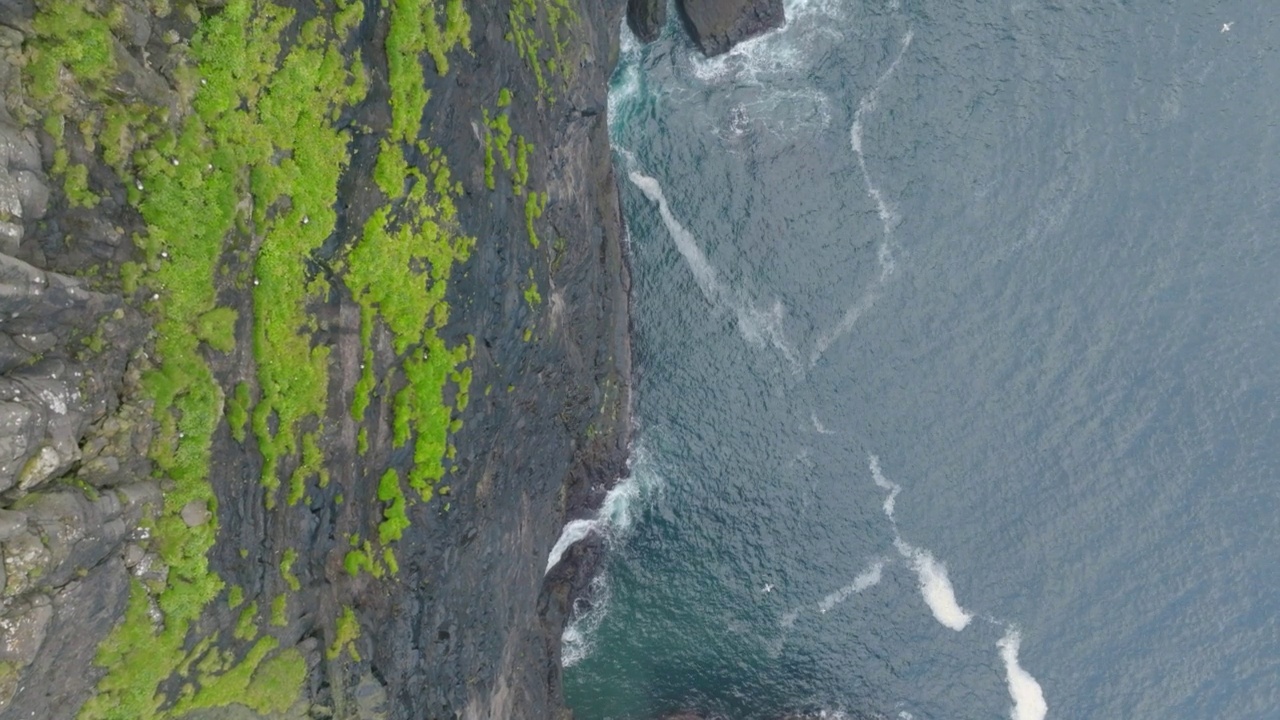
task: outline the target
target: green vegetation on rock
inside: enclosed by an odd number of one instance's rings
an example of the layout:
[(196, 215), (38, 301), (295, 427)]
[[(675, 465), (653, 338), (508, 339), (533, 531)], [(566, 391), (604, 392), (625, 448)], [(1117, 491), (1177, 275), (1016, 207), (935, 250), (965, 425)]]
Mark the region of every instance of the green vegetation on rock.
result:
[[(555, 101), (546, 75), (551, 74), (563, 75), (571, 65), (565, 56), (569, 45), (568, 25), (577, 23), (578, 18), (567, 0), (513, 0), (508, 16), (510, 28), (505, 37), (507, 41), (512, 43), (531, 71), (541, 96), (550, 101)], [(544, 42), (543, 37), (552, 39), (550, 43)]]
[(237, 442), (243, 443), (246, 437), (246, 428), (249, 418), (249, 409), (251, 405), (250, 391), (247, 383), (241, 382), (236, 385), (232, 398), (226, 399), (226, 418), (233, 437)]
[(383, 475), (379, 483), (378, 494), (379, 500), (386, 504), (384, 511), (384, 520), (379, 526), (379, 542), (385, 546), (400, 539), (404, 530), (409, 527), (409, 521), (406, 514), (406, 500), (400, 486), (400, 475), (393, 469), (388, 469)]
[[(251, 416), (264, 461), (263, 484), (274, 486), (279, 461), (298, 452), (300, 425), (317, 426), (326, 406), (328, 348), (312, 346), (305, 306), (321, 287), (307, 275), (307, 259), (334, 230), (337, 180), (347, 161), (348, 133), (333, 127), (333, 109), (361, 99), (364, 70), (351, 73), (336, 46), (336, 33), (323, 16), (305, 20), (267, 0), (230, 0), (215, 14), (203, 19), (195, 3), (183, 7), (198, 27), (185, 50), (176, 44), (172, 77), (193, 106), (168, 120), (161, 112), (123, 104), (108, 95), (118, 65), (109, 17), (97, 13), (115, 5), (39, 1), (25, 74), (31, 93), (61, 144), (68, 114), (81, 112), (72, 100), (79, 92), (111, 110), (79, 119), (77, 127), (87, 149), (101, 152), (105, 163), (116, 170), (148, 229), (135, 239), (144, 259), (122, 283), (146, 291), (155, 317), (155, 365), (144, 374), (143, 385), (154, 401), (157, 426), (150, 456), (172, 485), (153, 527), (154, 547), (169, 571), (164, 586), (134, 585), (126, 618), (100, 646), (97, 662), (108, 670), (81, 718), (155, 718), (237, 700), (258, 711), (278, 707), (285, 691), (259, 703), (252, 692), (259, 663), (266, 659), (272, 681), (297, 674), (263, 640), (219, 677), (203, 677), (190, 694), (166, 699), (160, 684), (192, 659), (185, 647), (189, 628), (224, 586), (205, 557), (217, 534), (217, 519), (189, 528), (178, 515), (183, 506), (196, 501), (216, 511), (217, 501), (208, 480), (211, 439), (224, 410), (223, 391), (214, 380), (201, 345), (224, 353), (235, 349), (236, 311), (218, 306), (215, 278), (229, 241), (237, 235), (253, 234), (261, 245), (254, 261), (254, 348), (262, 396)], [(64, 149), (56, 159), (72, 204), (95, 203), (84, 165), (69, 163)], [(233, 434), (243, 440), (249, 401), (247, 386), (225, 404)], [(253, 604), (243, 612), (235, 633), (243, 639), (256, 635)], [(324, 462), (317, 445), (303, 442), (301, 465), (312, 468)], [(359, 11), (347, 4), (342, 22), (348, 30)], [(153, 601), (164, 619), (157, 628), (149, 615)]]
[(273, 626), (282, 627), (287, 626), (288, 622), (287, 617), (287, 595), (281, 593), (273, 599), (271, 607), (271, 617), (270, 621)]
[(330, 660), (336, 659), (344, 649), (348, 650), (353, 660), (360, 661), (360, 655), (353, 644), (360, 634), (359, 624), (354, 612), (350, 607), (346, 607), (336, 621), (333, 642), (326, 650), (326, 658)]
[(301, 589), (301, 584), (296, 575), (292, 572), (292, 568), (298, 557), (297, 553), (294, 549), (290, 548), (283, 553), (280, 565), (280, 569), (282, 577), (291, 591), (297, 592)]

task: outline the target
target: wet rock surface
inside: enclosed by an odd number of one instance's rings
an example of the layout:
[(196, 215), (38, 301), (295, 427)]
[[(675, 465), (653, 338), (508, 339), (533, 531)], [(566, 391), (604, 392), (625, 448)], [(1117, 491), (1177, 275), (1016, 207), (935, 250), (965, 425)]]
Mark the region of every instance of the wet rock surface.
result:
[(686, 26), (706, 56), (713, 56), (725, 53), (738, 43), (782, 26), (785, 21), (784, 9), (782, 0), (677, 0)]
[(628, 26), (640, 41), (644, 43), (651, 42), (656, 39), (667, 20), (667, 5), (666, 0), (628, 0), (626, 14)]

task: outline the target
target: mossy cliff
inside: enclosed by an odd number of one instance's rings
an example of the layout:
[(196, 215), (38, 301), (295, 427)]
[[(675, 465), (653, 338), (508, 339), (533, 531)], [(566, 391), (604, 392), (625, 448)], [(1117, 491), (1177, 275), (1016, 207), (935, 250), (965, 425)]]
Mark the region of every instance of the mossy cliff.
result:
[(543, 718), (560, 714), (558, 640), (572, 588), (583, 584), (571, 565), (544, 582), (545, 558), (567, 516), (589, 505), (625, 470), (629, 376), (627, 273), (605, 122), (606, 81), (615, 57), (622, 1), (528, 0), (486, 4), (449, 0), (0, 0), (0, 540), (0, 718)]

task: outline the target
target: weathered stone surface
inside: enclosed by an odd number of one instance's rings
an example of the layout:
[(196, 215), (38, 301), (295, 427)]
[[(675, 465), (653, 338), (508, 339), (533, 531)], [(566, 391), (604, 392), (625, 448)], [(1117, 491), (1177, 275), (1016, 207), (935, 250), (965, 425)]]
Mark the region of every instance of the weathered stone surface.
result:
[(785, 21), (784, 9), (782, 0), (678, 0), (687, 28), (706, 56), (713, 56), (722, 54), (738, 43), (782, 26)]
[(33, 661), (45, 639), (53, 612), (52, 604), (47, 596), (37, 595), (6, 609), (4, 617), (0, 619), (0, 662), (10, 662), (25, 667)]
[(88, 406), (80, 389), (84, 375), (81, 369), (59, 360), (45, 360), (27, 367), (20, 368), (0, 377), (0, 429), (7, 433), (0, 441), (0, 493), (16, 486), (21, 491), (30, 490), (70, 468), (81, 457), (80, 440), (95, 417), (104, 408)]
[(0, 542), (7, 540), (27, 528), (27, 523), (28, 519), (26, 513), (8, 510), (0, 510)]
[(206, 524), (211, 519), (212, 514), (209, 510), (206, 502), (201, 500), (192, 500), (183, 507), (180, 513), (182, 519), (188, 527), (195, 527)]
[(6, 708), (0, 708), (0, 718), (74, 718), (101, 676), (103, 671), (93, 664), (98, 645), (122, 615), (129, 594), (129, 578), (122, 561), (117, 556), (91, 569), (83, 577), (69, 583), (50, 596), (52, 613), (43, 643), (33, 662), (22, 672), (17, 691)]
[(628, 0), (626, 15), (628, 25), (631, 30), (642, 43), (649, 43), (656, 39), (667, 20), (667, 0)]
[(39, 150), (32, 132), (18, 127), (0, 115), (0, 220), (12, 223), (38, 219), (45, 215), (50, 194), (41, 169)]

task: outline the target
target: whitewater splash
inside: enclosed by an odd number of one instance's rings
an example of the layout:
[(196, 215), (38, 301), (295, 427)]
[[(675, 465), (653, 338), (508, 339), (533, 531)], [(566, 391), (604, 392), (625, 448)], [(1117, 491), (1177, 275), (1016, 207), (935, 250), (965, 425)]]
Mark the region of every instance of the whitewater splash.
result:
[[(958, 632), (964, 630), (971, 622), (973, 615), (962, 608), (956, 598), (954, 589), (947, 575), (945, 565), (936, 559), (928, 550), (911, 545), (900, 537), (894, 514), (896, 496), (902, 491), (901, 486), (887, 479), (882, 472), (879, 459), (875, 454), (869, 454), (869, 466), (875, 486), (890, 492), (884, 503), (884, 511), (893, 528), (895, 547), (902, 556), (909, 560), (918, 577), (923, 599), (938, 623)], [(1022, 636), (1016, 627), (1002, 620), (991, 618), (992, 622), (1005, 628), (1005, 634), (997, 643), (1001, 659), (1005, 666), (1008, 689), (1013, 702), (1010, 712), (1011, 720), (1043, 720), (1047, 713), (1047, 705), (1039, 682), (1019, 664), (1018, 656)]]
[(877, 260), (880, 271), (878, 277), (846, 311), (834, 328), (816, 341), (814, 350), (810, 357), (810, 365), (815, 364), (834, 342), (852, 330), (862, 316), (874, 306), (881, 288), (889, 279), (896, 267), (892, 249), (893, 232), (900, 220), (897, 212), (874, 181), (868, 168), (864, 151), (863, 123), (865, 115), (878, 109), (880, 91), (893, 75), (901, 62), (914, 37), (913, 30), (908, 29), (901, 41), (899, 51), (890, 65), (879, 77), (869, 92), (859, 100), (850, 131), (850, 146), (856, 157), (864, 182), (866, 194), (874, 204), (882, 226), (882, 237), (877, 252)]
[[(608, 492), (594, 517), (574, 520), (566, 524), (549, 554), (544, 576), (554, 568), (572, 545), (594, 533), (600, 534), (608, 544), (615, 543), (625, 539), (639, 512), (654, 493), (661, 491), (664, 481), (652, 464), (643, 446), (636, 446), (631, 453), (630, 473)], [(594, 646), (594, 634), (607, 614), (611, 596), (607, 570), (597, 574), (590, 583), (586, 599), (578, 598), (570, 612), (570, 618), (561, 636), (562, 667), (570, 667), (589, 655)]]
[(561, 663), (564, 668), (571, 667), (590, 655), (595, 645), (595, 634), (607, 614), (611, 593), (607, 573), (602, 572), (591, 581), (588, 594), (591, 599), (589, 606), (580, 599), (575, 602), (570, 614), (571, 618), (561, 636)]
[[(843, 3), (830, 0), (787, 0), (784, 4), (784, 25), (762, 35), (740, 42), (721, 55), (708, 58), (697, 52), (686, 53), (692, 74), (704, 83), (720, 83), (731, 77), (739, 84), (762, 84), (763, 75), (799, 73), (813, 64), (810, 56), (815, 49), (814, 36), (818, 34), (830, 35), (832, 43), (843, 41), (843, 34), (836, 29), (840, 23), (831, 21), (844, 13)], [(794, 33), (803, 34), (807, 41), (797, 42), (788, 36)]]
[(573, 520), (566, 524), (549, 554), (544, 575), (550, 572), (560, 561), (567, 550), (573, 545), (594, 533), (600, 533), (608, 540), (612, 540), (624, 534), (631, 527), (634, 513), (643, 498), (657, 486), (657, 475), (648, 472), (642, 473), (634, 471), (607, 493), (595, 516), (591, 518)]
[[(742, 298), (742, 293), (730, 290), (719, 278), (718, 274), (702, 251), (692, 233), (674, 216), (658, 180), (632, 168), (628, 174), (629, 181), (657, 206), (660, 216), (667, 230), (694, 277), (695, 281), (706, 300), (716, 309), (728, 309), (734, 314), (739, 331), (743, 338), (756, 345), (769, 344), (779, 351), (795, 371), (799, 372), (801, 368), (798, 355), (787, 339), (784, 331), (785, 309), (780, 301), (776, 301), (768, 310), (761, 310), (752, 300)], [(630, 165), (634, 165), (634, 157), (624, 150), (620, 152)]]

